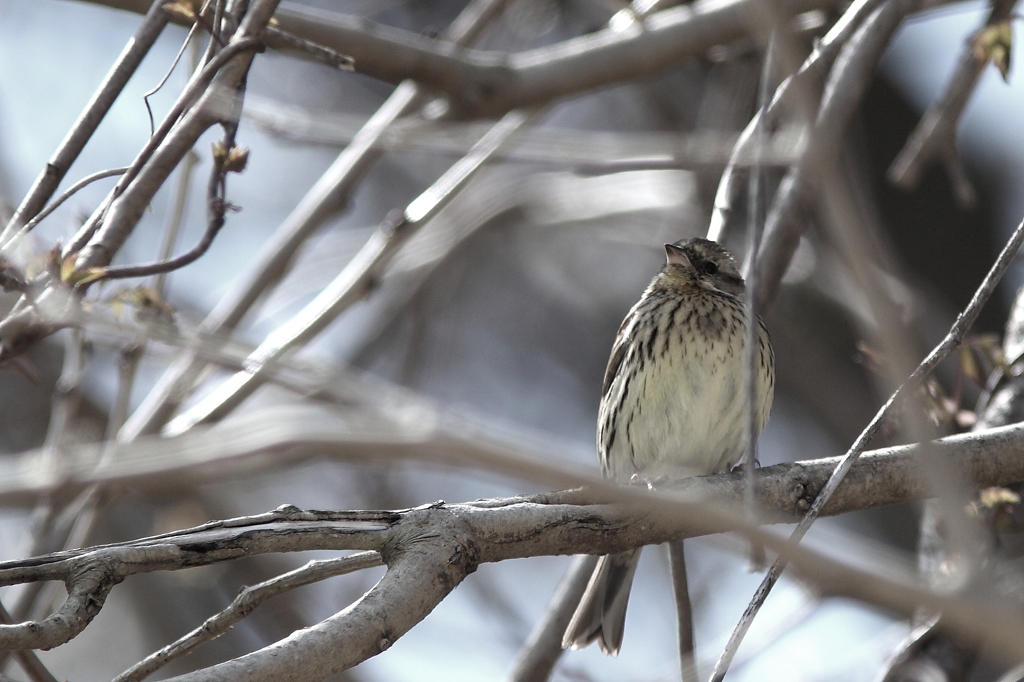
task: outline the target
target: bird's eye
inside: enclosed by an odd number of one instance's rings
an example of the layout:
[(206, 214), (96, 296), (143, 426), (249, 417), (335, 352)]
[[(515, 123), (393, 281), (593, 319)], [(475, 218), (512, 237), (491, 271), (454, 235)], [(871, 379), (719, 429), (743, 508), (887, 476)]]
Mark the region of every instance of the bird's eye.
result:
[(714, 275), (718, 273), (719, 269), (718, 265), (711, 261), (707, 261), (702, 264), (702, 270), (705, 274), (710, 275)]

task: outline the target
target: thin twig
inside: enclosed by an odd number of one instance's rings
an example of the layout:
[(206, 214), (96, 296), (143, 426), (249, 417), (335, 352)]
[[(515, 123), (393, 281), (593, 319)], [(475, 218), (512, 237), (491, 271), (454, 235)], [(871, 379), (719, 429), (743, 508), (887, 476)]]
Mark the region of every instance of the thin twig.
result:
[[(745, 446), (744, 460), (747, 490), (744, 504), (746, 516), (753, 521), (758, 516), (754, 486), (753, 470), (756, 465), (756, 439), (759, 426), (759, 370), (762, 350), (759, 343), (761, 327), (757, 300), (753, 292), (758, 290), (758, 272), (754, 265), (758, 261), (764, 226), (761, 195), (762, 171), (758, 164), (755, 151), (755, 162), (750, 171), (748, 197), (748, 221), (745, 260), (746, 264), (745, 272), (747, 292), (744, 302), (746, 321), (743, 366), (744, 393), (747, 404), (744, 424), (745, 434), (744, 440)], [(770, 39), (764, 54), (758, 97), (760, 113), (757, 117), (756, 149), (760, 149), (768, 133), (768, 87), (772, 68), (774, 39)], [(752, 544), (750, 550), (751, 566), (762, 567), (765, 561), (763, 548)], [(769, 378), (765, 377), (765, 389)], [(680, 561), (683, 552), (680, 547)]]
[(217, 0), (214, 9), (214, 15), (211, 24), (207, 27), (210, 34), (210, 38), (203, 56), (201, 62), (203, 66), (207, 65), (224, 45), (224, 40), (221, 34), (225, 28), (224, 23), (226, 0)]
[[(206, 229), (202, 237), (194, 247), (185, 253), (175, 257), (147, 264), (118, 266), (103, 267), (102, 272), (89, 280), (90, 283), (98, 281), (142, 277), (168, 273), (186, 266), (198, 259), (207, 251), (226, 222), (225, 218), (229, 205), (222, 196), (213, 195), (209, 197), (207, 203), (211, 214), (208, 220)], [(219, 192), (220, 179), (215, 179), (212, 183), (211, 191)], [(214, 173), (220, 175), (221, 169), (215, 168)]]
[[(238, 116), (242, 95), (239, 91), (233, 96), (232, 111), (224, 120), (225, 135), (219, 145), (219, 149), (223, 150), (223, 155), (214, 154), (207, 195), (207, 228), (197, 245), (185, 253), (175, 257), (148, 264), (106, 267), (99, 275), (89, 280), (90, 283), (96, 281), (162, 275), (184, 267), (198, 259), (207, 251), (226, 222), (225, 217), (230, 206), (225, 197), (227, 174), (233, 170), (227, 167), (227, 155), (234, 150)], [(226, 49), (217, 54), (217, 59), (227, 53)]]
[(355, 70), (355, 62), (353, 58), (326, 47), (271, 26), (267, 28), (266, 35), (268, 39), (276, 40), (282, 44), (293, 48), (310, 56), (315, 60), (338, 70), (350, 72)]
[(316, 298), (289, 321), (268, 336), (247, 361), (246, 370), (235, 374), (188, 411), (175, 418), (167, 427), (167, 433), (183, 433), (197, 424), (217, 421), (230, 412), (264, 382), (261, 375), (264, 368), (289, 351), (308, 342), (340, 314), (366, 295), (383, 269), (402, 245), (425, 224), (465, 186), (486, 164), (494, 160), (517, 132), (533, 118), (536, 112), (529, 110), (515, 110), (503, 117), (472, 149), (404, 210), (388, 216), (375, 233), (348, 265)]
[(83, 188), (96, 181), (110, 177), (121, 175), (128, 171), (130, 167), (123, 167), (98, 171), (80, 180), (65, 191), (54, 201), (43, 209), (18, 232), (14, 238), (19, 238), (31, 230), (72, 196)]
[(149, 7), (145, 18), (112, 67), (110, 71), (48, 163), (45, 170), (37, 179), (0, 236), (0, 244), (6, 244), (20, 229), (22, 225), (34, 217), (43, 208), (99, 125), (122, 90), (167, 24), (169, 19), (168, 13), (162, 9), (162, 3), (154, 2)]
[[(956, 127), (986, 65), (977, 59), (973, 51), (973, 40), (976, 33), (969, 38), (960, 56), (956, 67), (943, 94), (927, 111), (888, 170), (887, 176), (889, 181), (904, 189), (912, 189), (918, 182), (922, 172), (932, 160), (944, 160), (955, 190), (955, 195), (962, 206), (971, 207), (975, 199), (975, 193), (965, 175), (960, 172), (959, 156), (956, 145)], [(994, 0), (984, 26), (992, 26), (1010, 18), (1017, 0)]]
[(63, 370), (58, 380), (44, 447), (49, 454), (48, 463), (56, 472), (62, 468), (58, 460), (61, 449), (79, 407), (81, 396), (81, 381), (86, 362), (86, 340), (81, 330), (73, 329), (66, 340)]
[(112, 682), (138, 682), (169, 663), (190, 653), (197, 647), (226, 633), (235, 625), (268, 599), (294, 589), (330, 578), (382, 565), (380, 553), (368, 551), (333, 559), (312, 561), (301, 567), (258, 584), (243, 588), (229, 606), (219, 613), (207, 619), (203, 624), (167, 646), (144, 659), (116, 677)]
[[(1024, 242), (1024, 220), (1018, 226), (965, 308), (959, 315), (947, 334), (883, 405), (850, 447), (790, 537), (791, 544), (799, 542), (816, 519), (896, 405), (910, 392), (917, 389), (928, 375), (959, 346)], [(781, 557), (771, 567), (737, 625), (719, 660), (712, 678), (713, 682), (722, 680), (742, 639), (787, 564)]]
[[(198, 31), (200, 24), (198, 19), (192, 26), (169, 67), (165, 72), (160, 81), (151, 89), (144, 93), (142, 98), (146, 109), (149, 120), (151, 138), (155, 133), (155, 123), (152, 108), (149, 102), (149, 98), (161, 90), (167, 82), (174, 71), (188, 46), (192, 43), (192, 39)], [(205, 10), (209, 3), (209, 0), (207, 1), (200, 13)]]
[[(259, 52), (266, 48), (261, 39), (256, 37), (244, 37), (232, 43), (218, 54), (193, 78), (165, 117), (161, 125), (139, 153), (110, 195), (107, 202), (112, 210), (115, 199), (123, 197), (127, 189), (139, 176), (156, 151), (166, 139), (187, 109), (196, 103), (223, 67), (237, 55), (252, 51)], [(108, 214), (104, 205), (90, 217), (65, 249), (66, 254), (74, 253), (84, 248)], [(120, 244), (107, 239), (102, 250), (104, 263), (83, 262), (82, 266), (87, 267), (109, 263)]]
[[(193, 172), (199, 161), (199, 156), (194, 152), (185, 156), (180, 170), (171, 211), (169, 214), (158, 256), (158, 261), (164, 261), (169, 259), (177, 241), (181, 229), (190, 191)], [(167, 273), (157, 273), (153, 280), (152, 286), (159, 296), (163, 297)]]
[(590, 555), (577, 555), (556, 588), (542, 618), (536, 625), (517, 655), (505, 682), (543, 682), (547, 680), (563, 652), (561, 642), (576, 607), (582, 598), (589, 579), (595, 569), (598, 557)]
[[(708, 238), (723, 243), (727, 240), (733, 203), (739, 190), (736, 180), (737, 170), (743, 167), (739, 162), (747, 153), (756, 140), (756, 134), (762, 125), (773, 128), (781, 111), (793, 105), (797, 93), (810, 88), (821, 76), (856, 30), (882, 0), (855, 0), (828, 32), (818, 43), (797, 72), (789, 76), (778, 86), (766, 112), (759, 110), (745, 128), (736, 143), (729, 161), (721, 176), (714, 201), (712, 216), (708, 232)], [(762, 115), (767, 115), (767, 122), (761, 122)]]

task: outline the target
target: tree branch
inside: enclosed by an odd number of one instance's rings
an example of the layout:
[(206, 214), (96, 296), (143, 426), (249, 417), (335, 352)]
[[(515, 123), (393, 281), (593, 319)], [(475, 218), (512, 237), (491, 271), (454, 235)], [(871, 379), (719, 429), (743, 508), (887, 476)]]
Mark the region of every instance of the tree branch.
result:
[[(234, 40), (205, 67), (200, 77), (192, 83), (176, 104), (183, 116), (179, 122), (173, 112), (164, 120), (172, 126), (166, 131), (158, 131), (154, 137), (160, 143), (148, 156), (145, 149), (119, 184), (125, 190), (112, 201), (102, 220), (102, 224), (79, 256), (79, 268), (102, 267), (108, 265), (136, 224), (155, 193), (182, 159), (192, 148), (200, 135), (222, 119), (222, 107), (217, 105), (222, 92), (234, 92), (242, 81), (256, 52), (262, 49), (263, 41), (255, 36), (269, 19), (278, 0), (264, 0), (262, 11), (247, 15)], [(185, 113), (195, 95), (200, 96), (189, 112)]]
[(186, 655), (202, 644), (223, 635), (266, 600), (290, 590), (329, 578), (372, 567), (379, 566), (382, 562), (379, 554), (375, 552), (363, 552), (358, 554), (328, 560), (312, 561), (302, 567), (253, 586), (244, 588), (226, 609), (206, 620), (201, 626), (140, 662), (114, 679), (114, 682), (138, 682), (167, 664)]
[[(907, 582), (854, 570), (757, 528), (737, 513), (745, 490), (742, 473), (682, 480), (670, 493), (616, 487), (597, 477), (571, 476), (595, 486), (589, 497), (612, 499), (614, 504), (567, 504), (557, 501), (561, 493), (455, 505), (436, 504), (398, 512), (311, 512), (288, 506), (258, 516), (227, 520), (140, 540), (0, 563), (0, 586), (47, 579), (65, 581), (70, 597), (57, 614), (37, 623), (0, 626), (0, 648), (54, 647), (81, 631), (102, 606), (111, 587), (129, 575), (160, 570), (176, 570), (270, 552), (355, 549), (379, 551), (390, 570), (361, 600), (332, 617), (253, 654), (180, 678), (194, 680), (256, 675), (253, 679), (322, 679), (384, 650), (425, 615), (480, 563), (544, 555), (578, 553), (607, 554), (637, 546), (734, 529), (780, 553), (828, 594), (844, 595), (909, 614), (922, 605), (949, 612), (954, 626), (986, 637), (996, 650), (1012, 657), (1024, 644), (1024, 625), (1016, 613), (980, 600), (934, 594)], [(950, 466), (978, 481), (989, 476), (1004, 480), (1024, 478), (1024, 425), (948, 438), (929, 444)], [(922, 446), (902, 446), (864, 455), (826, 513), (845, 511), (843, 503), (863, 508), (879, 501), (882, 488), (891, 501), (904, 501), (925, 490), (912, 474)], [(772, 518), (791, 519), (835, 465), (834, 459), (765, 468), (757, 472), (759, 486)]]
[[(770, 130), (774, 128), (781, 113), (787, 109), (803, 109), (808, 103), (810, 91), (818, 89), (816, 84), (826, 69), (832, 64), (841, 48), (847, 43), (854, 32), (878, 5), (881, 0), (857, 0), (852, 3), (824, 37), (817, 43), (811, 53), (796, 72), (786, 78), (777, 88), (766, 110), (758, 111), (744, 129), (736, 142), (719, 182), (715, 197), (707, 238), (726, 244), (733, 203), (740, 190), (735, 171), (743, 167), (741, 161), (744, 156), (750, 156), (755, 146), (762, 143), (759, 131), (762, 126)], [(763, 153), (759, 153), (758, 158), (764, 159)]]
[[(595, 474), (588, 475), (551, 454), (514, 446), (463, 420), (399, 404), (390, 409), (403, 419), (372, 419), (365, 415), (337, 415), (323, 409), (279, 406), (234, 418), (213, 428), (204, 428), (173, 438), (143, 438), (131, 444), (116, 444), (106, 461), (94, 465), (104, 444), (81, 444), (69, 447), (67, 466), (58, 475), (46, 466), (43, 449), (23, 453), (9, 472), (0, 476), (0, 506), (33, 505), (39, 494), (59, 484), (62, 491), (73, 492), (94, 483), (117, 484), (146, 489), (205, 482), (235, 475), (238, 470), (252, 472), (271, 467), (275, 468), (317, 456), (347, 461), (373, 461), (381, 465), (407, 461), (494, 472), (552, 487), (588, 486), (603, 492), (619, 490)], [(909, 445), (864, 452), (821, 513), (828, 515), (921, 499), (930, 493), (914, 469), (921, 446)], [(1024, 425), (1014, 425), (981, 432), (953, 436), (928, 443), (928, 447), (957, 474), (977, 487), (1009, 484), (1024, 479)], [(770, 522), (793, 522), (806, 511), (841, 459), (835, 457), (773, 466), (758, 470), (758, 504)], [(723, 474), (680, 481), (671, 489), (686, 494), (706, 493), (711, 499), (743, 499), (743, 475)], [(581, 500), (564, 496), (537, 498), (546, 501)]]
[(827, 84), (817, 117), (801, 159), (783, 179), (776, 194), (766, 222), (764, 243), (757, 266), (762, 287), (756, 292), (759, 308), (765, 310), (773, 298), (787, 269), (808, 221), (813, 199), (811, 188), (822, 165), (838, 154), (842, 146), (851, 119), (858, 106), (889, 40), (904, 18), (915, 6), (915, 2), (905, 1), (882, 4), (875, 8), (841, 50)]
[[(354, 58), (356, 71), (391, 83), (412, 79), (429, 88), (443, 92), (453, 108), (466, 117), (497, 117), (517, 107), (533, 105), (641, 76), (646, 76), (686, 58), (703, 56), (710, 48), (743, 38), (748, 34), (751, 4), (760, 0), (699, 1), (695, 4), (659, 11), (631, 29), (622, 31), (607, 29), (552, 45), (513, 54), (467, 49), (353, 16), (283, 2), (275, 16), (281, 30)], [(787, 0), (784, 10), (792, 14), (835, 6), (835, 0)], [(101, 4), (139, 12), (150, 6), (143, 0), (92, 0)], [(268, 36), (268, 45), (282, 48)]]
[[(350, 191), (381, 153), (376, 144), (395, 121), (414, 109), (422, 100), (422, 90), (412, 81), (403, 81), (377, 111), (359, 130), (348, 145), (303, 198), (261, 250), (253, 266), (210, 313), (200, 326), (199, 333), (219, 334), (234, 328), (259, 297), (283, 277), (298, 249), (317, 228), (346, 205)], [(167, 370), (136, 412), (126, 423), (119, 439), (130, 442), (140, 435), (155, 433), (160, 429), (185, 397), (204, 366), (192, 351), (181, 355)], [(456, 44), (467, 43), (477, 37), (504, 5), (507, 0), (477, 0), (467, 6), (444, 34), (444, 38)]]
[(161, 7), (161, 2), (148, 3), (140, 8), (147, 16), (120, 55), (101, 85), (38, 178), (0, 236), (0, 244), (4, 244), (43, 208), (121, 92), (168, 22), (169, 16)]
[(169, 434), (178, 435), (199, 424), (217, 421), (229, 413), (263, 383), (263, 370), (289, 351), (306, 343), (319, 333), (342, 312), (366, 295), (388, 263), (398, 250), (470, 181), (486, 164), (495, 159), (514, 137), (538, 112), (530, 110), (516, 110), (507, 114), (483, 136), (467, 155), (454, 164), (401, 212), (394, 212), (385, 218), (377, 231), (349, 263), (319, 295), (291, 319), (267, 337), (247, 360), (243, 371), (236, 373), (196, 405), (170, 422), (167, 427)]
[[(965, 175), (961, 177), (955, 137), (957, 125), (986, 64), (978, 60), (972, 49), (973, 40), (969, 39), (961, 55), (944, 93), (926, 112), (889, 169), (887, 176), (890, 182), (906, 190), (912, 189), (918, 182), (923, 169), (935, 158), (947, 159), (957, 197), (963, 206), (971, 206), (974, 202), (974, 193)], [(991, 26), (1006, 20), (1010, 17), (1017, 0), (994, 0), (984, 26)]]
[[(76, 263), (78, 269), (86, 271), (107, 266), (134, 228), (155, 193), (202, 133), (222, 118), (218, 102), (221, 90), (235, 91), (248, 71), (255, 52), (263, 43), (255, 37), (273, 16), (278, 0), (256, 0), (235, 35), (232, 44), (225, 48), (189, 86), (178, 100), (161, 129), (147, 144), (113, 192), (77, 234), (65, 251), (65, 257), (82, 249)], [(0, 324), (0, 361), (8, 360), (39, 340), (59, 329), (68, 315), (67, 308), (76, 304), (59, 283), (51, 283), (29, 306), (24, 298)], [(179, 122), (177, 117), (191, 106), (197, 95), (199, 100)]]

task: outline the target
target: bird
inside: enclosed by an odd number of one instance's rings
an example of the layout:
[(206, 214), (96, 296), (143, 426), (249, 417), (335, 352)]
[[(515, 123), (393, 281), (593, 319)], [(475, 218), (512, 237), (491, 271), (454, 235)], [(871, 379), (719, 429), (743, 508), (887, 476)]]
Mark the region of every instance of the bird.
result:
[[(744, 281), (731, 254), (716, 242), (700, 238), (689, 238), (665, 245), (666, 262), (618, 328), (604, 377), (597, 426), (597, 450), (603, 474), (621, 484), (644, 482), (649, 484), (730, 470), (745, 454), (748, 412), (744, 376), (747, 319)], [(601, 557), (563, 637), (563, 648), (579, 649), (597, 641), (604, 654), (617, 655), (621, 647), (629, 593), (640, 554), (640, 548)], [(774, 394), (774, 354), (765, 324), (758, 316), (756, 334), (757, 349), (752, 367), (755, 374), (755, 438), (766, 425)]]

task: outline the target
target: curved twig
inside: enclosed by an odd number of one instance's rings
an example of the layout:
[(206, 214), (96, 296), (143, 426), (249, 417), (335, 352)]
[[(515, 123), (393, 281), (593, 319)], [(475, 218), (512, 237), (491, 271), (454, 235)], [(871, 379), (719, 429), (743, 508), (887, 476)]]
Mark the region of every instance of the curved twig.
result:
[(100, 171), (86, 176), (70, 187), (55, 200), (44, 208), (15, 235), (14, 240), (22, 236), (31, 230), (77, 192), (96, 181), (110, 177), (121, 175), (128, 171), (130, 167), (123, 167)]
[(209, 618), (200, 626), (159, 651), (146, 658), (115, 678), (113, 682), (138, 682), (169, 663), (188, 654), (200, 645), (223, 635), (266, 600), (296, 588), (345, 574), (381, 565), (382, 561), (378, 552), (362, 552), (350, 556), (309, 562), (304, 566), (256, 585), (244, 588), (226, 609)]
[(88, 279), (89, 284), (97, 281), (149, 276), (168, 273), (186, 266), (204, 255), (226, 222), (226, 214), (231, 206), (226, 199), (226, 178), (228, 173), (241, 168), (231, 168), (227, 157), (235, 148), (235, 140), (237, 129), (237, 115), (240, 105), (241, 93), (236, 93), (233, 98), (232, 110), (224, 121), (225, 135), (218, 147), (223, 153), (213, 153), (213, 161), (207, 191), (207, 227), (197, 245), (184, 254), (152, 263), (139, 265), (113, 266), (103, 268), (101, 273)]
[[(237, 55), (247, 52), (259, 52), (266, 48), (262, 39), (255, 37), (244, 37), (233, 42), (216, 55), (189, 84), (168, 113), (161, 125), (136, 157), (132, 164), (112, 192), (110, 210), (115, 210), (113, 200), (124, 197), (124, 193), (132, 182), (137, 178), (184, 113), (197, 102), (220, 71), (225, 66)], [(84, 248), (99, 227), (100, 221), (110, 217), (105, 205), (100, 207), (79, 231), (65, 249), (66, 254), (74, 253)], [(101, 249), (93, 243), (94, 251), (103, 250), (104, 257), (87, 256), (81, 264), (82, 268), (108, 264), (120, 245), (119, 243), (105, 243)], [(208, 124), (203, 126), (203, 131), (217, 120), (212, 117)], [(106, 262), (91, 262), (97, 260)]]

